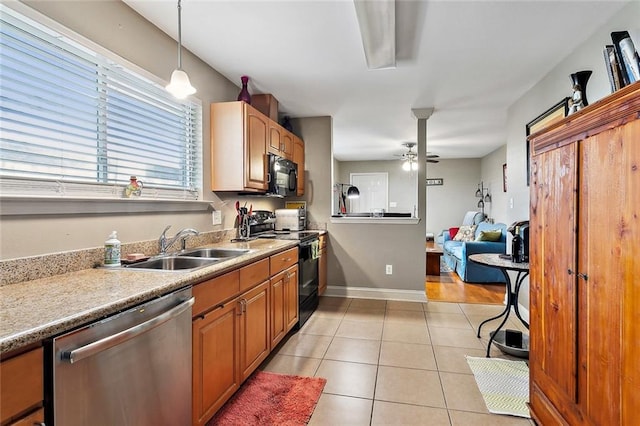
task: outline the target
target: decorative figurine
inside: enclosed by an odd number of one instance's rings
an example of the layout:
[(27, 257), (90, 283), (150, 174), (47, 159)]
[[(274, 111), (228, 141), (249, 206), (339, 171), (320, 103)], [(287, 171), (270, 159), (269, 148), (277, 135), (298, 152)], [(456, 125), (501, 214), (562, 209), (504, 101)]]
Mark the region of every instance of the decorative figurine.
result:
[(132, 176), (131, 175), (129, 184), (126, 186), (125, 191), (125, 195), (128, 199), (132, 196), (141, 196), (141, 192), (143, 187), (143, 182), (137, 180), (136, 176)]
[(573, 93), (572, 97), (569, 102), (570, 104), (568, 114), (570, 115), (580, 110), (585, 106), (583, 102), (582, 90), (580, 84), (575, 84), (573, 87)]

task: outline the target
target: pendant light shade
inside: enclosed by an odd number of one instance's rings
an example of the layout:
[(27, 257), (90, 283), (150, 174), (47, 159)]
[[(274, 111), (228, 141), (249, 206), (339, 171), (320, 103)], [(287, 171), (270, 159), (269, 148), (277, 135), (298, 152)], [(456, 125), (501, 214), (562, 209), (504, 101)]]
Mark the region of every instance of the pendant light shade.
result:
[(172, 73), (170, 83), (166, 86), (166, 90), (178, 99), (183, 99), (190, 95), (196, 93), (196, 89), (191, 84), (188, 75), (182, 69), (181, 51), (182, 47), (181, 38), (181, 0), (178, 0), (178, 67)]
[(166, 90), (174, 96), (179, 99), (183, 99), (190, 95), (196, 93), (196, 89), (191, 85), (188, 75), (183, 70), (179, 69), (175, 69), (172, 73), (170, 83), (166, 86)]

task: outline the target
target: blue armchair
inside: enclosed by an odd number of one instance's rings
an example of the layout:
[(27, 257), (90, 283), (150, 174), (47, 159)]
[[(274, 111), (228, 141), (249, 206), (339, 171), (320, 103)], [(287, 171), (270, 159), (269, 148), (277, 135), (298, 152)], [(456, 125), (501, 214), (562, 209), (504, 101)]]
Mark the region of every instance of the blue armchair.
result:
[(463, 281), (474, 283), (505, 282), (504, 276), (499, 269), (478, 265), (468, 260), (469, 255), (481, 253), (506, 253), (506, 233), (507, 225), (500, 223), (494, 224), (486, 222), (482, 222), (477, 225), (475, 232), (475, 238), (477, 238), (481, 231), (486, 231), (501, 230), (501, 235), (499, 241), (494, 242), (490, 241), (455, 241), (450, 238), (449, 231), (444, 231), (443, 258), (446, 264), (458, 274)]

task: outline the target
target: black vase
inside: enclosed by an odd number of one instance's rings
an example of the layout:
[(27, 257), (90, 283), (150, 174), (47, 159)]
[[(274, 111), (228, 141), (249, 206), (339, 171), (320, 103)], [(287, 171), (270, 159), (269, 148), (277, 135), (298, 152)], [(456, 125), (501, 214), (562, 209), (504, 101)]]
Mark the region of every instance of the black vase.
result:
[(587, 106), (588, 102), (586, 94), (587, 93), (586, 86), (589, 79), (592, 73), (589, 69), (584, 71), (580, 71), (572, 74), (570, 76), (572, 82), (572, 86), (579, 85), (581, 90), (583, 106)]

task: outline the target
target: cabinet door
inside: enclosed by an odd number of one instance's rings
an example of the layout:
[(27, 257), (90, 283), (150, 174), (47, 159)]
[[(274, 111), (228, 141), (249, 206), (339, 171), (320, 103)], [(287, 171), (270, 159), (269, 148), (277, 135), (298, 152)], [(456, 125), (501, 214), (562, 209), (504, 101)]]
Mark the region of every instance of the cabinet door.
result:
[[(548, 399), (557, 407), (568, 410), (575, 406), (577, 395), (577, 326), (576, 251), (577, 166), (576, 161), (577, 150), (576, 142), (538, 155), (533, 158), (532, 165), (530, 236), (531, 251), (530, 260), (531, 271), (530, 280), (530, 354), (531, 378), (545, 393)], [(532, 406), (535, 410), (535, 404), (541, 402), (532, 397)], [(571, 414), (562, 413), (566, 419)]]
[(584, 376), (580, 383), (580, 401), (586, 415), (593, 424), (623, 425), (640, 424), (638, 409), (640, 405), (640, 382), (638, 316), (638, 303), (640, 299), (637, 274), (640, 263), (637, 259), (640, 242), (640, 146), (640, 119), (626, 125), (600, 133), (585, 140), (580, 146), (580, 185), (578, 259), (578, 271), (582, 274), (578, 282), (580, 293), (580, 364), (584, 370)]
[(294, 138), (292, 134), (283, 129), (281, 137), (281, 155), (288, 159), (293, 159), (293, 152)]
[(270, 122), (269, 127), (269, 138), (268, 151), (277, 155), (282, 156), (281, 150), (282, 146), (282, 142), (281, 137), (282, 139), (283, 128), (276, 124), (277, 123)]
[(0, 362), (0, 419), (2, 424), (31, 408), (42, 405), (44, 394), (43, 363), (43, 348), (41, 347)]
[(293, 147), (293, 162), (297, 164), (298, 168), (297, 191), (296, 195), (300, 196), (304, 195), (304, 184), (305, 172), (304, 174), (305, 163), (304, 142), (299, 138), (294, 136)]
[(286, 272), (281, 272), (270, 279), (271, 285), (271, 347), (273, 348), (283, 339), (286, 334), (285, 297), (285, 278)]
[(193, 373), (193, 425), (204, 425), (210, 418), (233, 394), (239, 388), (240, 380), (238, 366), (238, 356), (239, 344), (238, 339), (239, 313), (237, 301), (233, 300), (206, 314), (195, 318), (192, 323), (193, 337), (192, 363)]
[(285, 271), (285, 277), (284, 281), (285, 289), (285, 312), (286, 330), (287, 332), (293, 328), (298, 322), (298, 310), (299, 306), (298, 293), (298, 265), (294, 265)]
[(240, 357), (241, 381), (244, 381), (260, 364), (268, 356), (270, 349), (270, 337), (269, 333), (270, 321), (269, 292), (269, 281), (266, 281), (255, 288), (243, 294), (239, 299), (239, 305), (241, 310), (240, 321)]
[(246, 116), (245, 165), (245, 188), (263, 190), (267, 189), (267, 183), (266, 179), (267, 169), (267, 143), (269, 120), (262, 114), (249, 105), (245, 105), (246, 111)]

